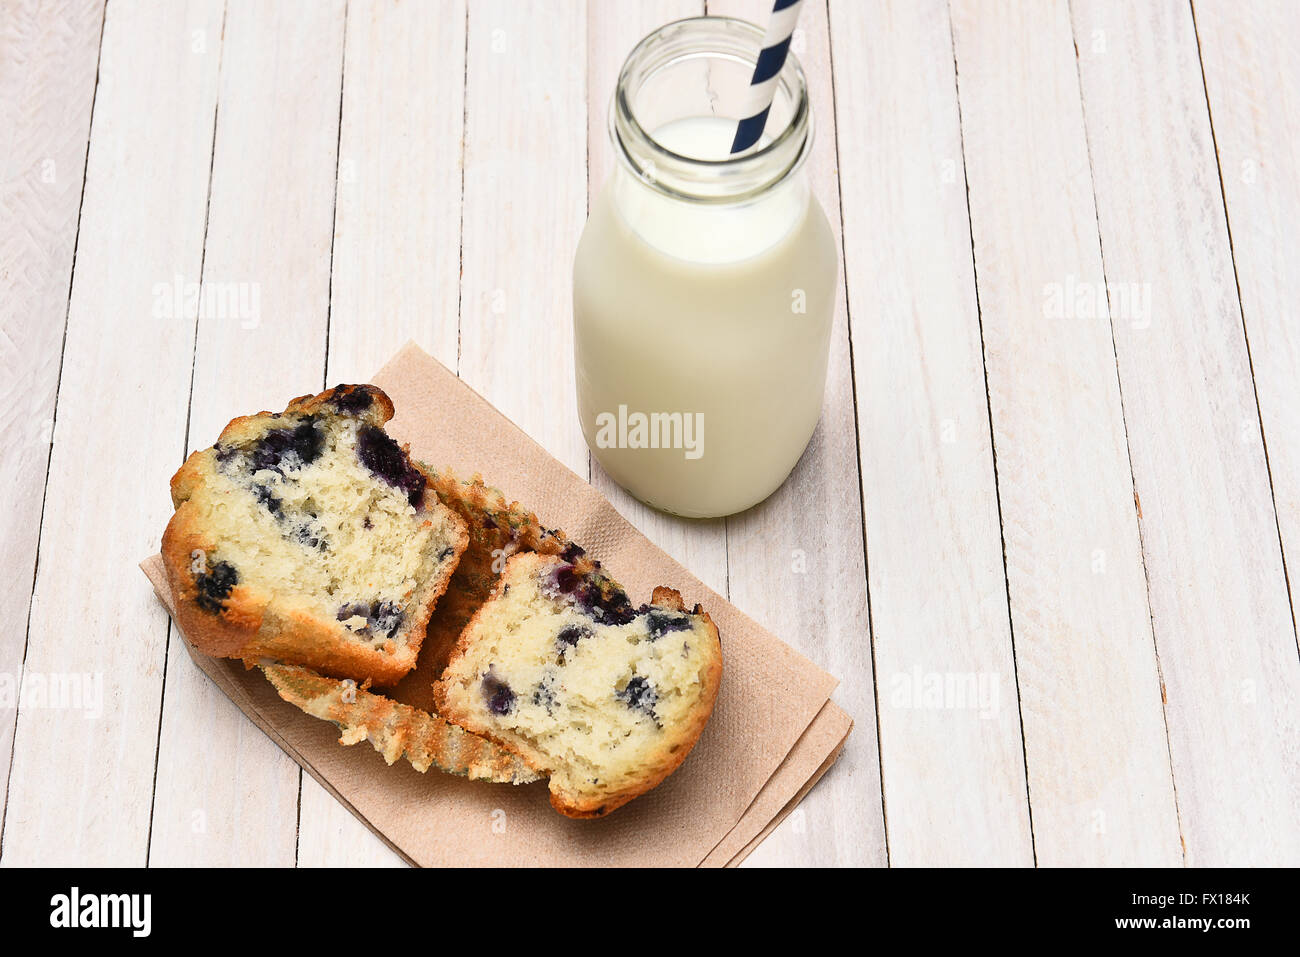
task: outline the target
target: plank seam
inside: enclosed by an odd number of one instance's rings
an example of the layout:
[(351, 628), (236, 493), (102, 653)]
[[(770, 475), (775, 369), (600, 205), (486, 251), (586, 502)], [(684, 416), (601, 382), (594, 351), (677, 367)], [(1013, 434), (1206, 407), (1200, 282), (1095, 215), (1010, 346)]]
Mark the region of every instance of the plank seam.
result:
[(341, 135), (343, 122), (344, 96), (346, 85), (346, 53), (348, 14), (351, 3), (344, 4), (341, 44), (340, 81), (338, 116), (336, 134), (335, 178), (333, 202), (331, 217), (331, 232), (327, 290), (324, 365), (321, 389), (328, 389), (329, 369), (329, 359), (331, 331), (334, 254), (338, 229), (338, 205)]
[(1006, 542), (997, 459), (997, 452), (992, 413), (982, 312), (979, 293), (978, 266), (973, 233), (973, 224), (965, 150), (958, 61), (952, 20), (951, 1), (947, 6), (950, 43), (954, 75), (954, 93), (958, 116), (959, 141), (962, 157), (963, 181), (965, 192), (975, 302), (981, 342), (981, 360), (986, 396), (986, 410), (989, 428), (989, 438), (1004, 576), (1008, 631), (1011, 645), (1012, 663), (1016, 687), (1017, 711), (1019, 722), (1024, 772), (1026, 805), (1034, 867), (1038, 865), (1026, 740), (1018, 671), (1019, 663), (1016, 649), (1006, 552)]
[[(205, 206), (202, 249), (200, 254), (199, 287), (201, 291), (205, 268), (213, 175), (217, 137), (222, 69), (224, 54), (224, 37), (228, 8), (227, 3), (223, 8), (219, 44), (210, 159)], [(151, 788), (149, 820), (147, 832), (145, 866), (149, 866), (152, 844), (153, 817), (156, 806), (156, 785), (161, 752), (161, 736), (165, 713), (166, 685), (171, 639), (176, 627), (169, 618), (165, 644), (159, 704), (158, 726), (155, 739), (155, 755), (154, 770)], [(181, 455), (182, 463), (186, 457), (189, 443), (192, 415), (197, 349), (201, 309), (196, 313), (192, 343), (191, 372), (185, 431)]]
[(861, 534), (867, 610), (868, 639), (871, 651), (873, 695), (875, 710), (878, 775), (880, 782), (881, 815), (886, 867), (890, 866), (890, 848), (887, 803), (884, 781), (882, 728), (880, 714), (879, 664), (876, 653), (875, 634), (870, 585), (868, 535), (862, 467), (861, 424), (858, 403), (851, 300), (847, 275), (843, 193), (839, 173), (842, 167), (838, 131), (838, 102), (836, 73), (834, 65), (834, 43), (829, 40), (834, 34), (832, 27), (832, 9), (830, 0), (826, 0), (828, 60), (830, 69), (832, 107), (831, 128), (833, 132), (836, 164), (836, 192), (839, 208), (840, 230), (840, 272), (844, 286), (846, 326), (853, 405), (855, 450), (857, 455)]
[[(1077, 38), (1075, 34), (1073, 0), (1067, 4), (1070, 21), (1071, 38), (1074, 51), (1081, 117), (1084, 129), (1084, 142), (1088, 163), (1090, 187), (1103, 281), (1107, 302), (1107, 318), (1110, 327), (1117, 389), (1124, 435), (1126, 456), (1130, 474), (1130, 482), (1136, 506), (1138, 498), (1122, 383), (1107, 272), (1090, 139), (1088, 135), (1087, 109), (1085, 100)], [(1163, 670), (1152, 610), (1150, 579), (1147, 563), (1147, 550), (1142, 517), (1138, 508), (1136, 519), (1148, 614), (1148, 621), (1160, 690), (1162, 719), (1164, 726), (1171, 787), (1184, 867), (1187, 863), (1186, 843), (1181, 818), (1181, 807), (1178, 795), (1177, 777), (1174, 771)]]
[(1256, 405), (1257, 416), (1269, 485), (1279, 549), (1294, 635), (1297, 639), (1297, 654), (1300, 655), (1300, 631), (1298, 631), (1283, 537), (1277, 507), (1272, 468), (1255, 378), (1255, 372), (1242, 298), (1230, 217), (1224, 184), (1221, 160), (1210, 100), (1194, 3), (1187, 0), (1197, 47), (1198, 62), (1219, 183), (1229, 248), (1233, 269), (1234, 283), (1248, 363), (1251, 372), (1252, 392)]
[[(53, 450), (57, 434), (58, 400), (62, 384), (73, 283), (75, 276), (90, 150), (90, 143), (99, 83), (104, 29), (107, 16), (107, 0), (101, 8), (100, 28), (96, 57), (96, 70), (86, 134), (87, 142), (74, 238), (73, 252), (68, 274), (68, 293), (60, 351), (59, 370), (56, 378), (50, 441), (47, 458), (38, 529), (43, 528)], [(40, 561), (40, 546), (41, 536), (38, 531), (36, 549), (33, 562), (32, 581), (25, 626), (23, 652), (20, 664), (18, 686), (21, 690), (30, 642), (31, 616)], [(21, 711), (15, 708), (14, 727), (9, 744), (10, 762), (7, 772), (3, 807), (0, 807), (0, 858), (3, 857), (5, 826), (7, 822), (7, 804), (12, 788), (13, 756), (16, 751), (16, 741)]]

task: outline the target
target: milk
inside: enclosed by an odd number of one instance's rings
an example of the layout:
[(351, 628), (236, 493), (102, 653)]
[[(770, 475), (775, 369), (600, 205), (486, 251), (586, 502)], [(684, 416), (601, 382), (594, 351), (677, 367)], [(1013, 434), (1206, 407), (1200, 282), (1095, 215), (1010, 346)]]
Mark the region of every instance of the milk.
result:
[[(801, 176), (791, 176), (741, 202), (703, 202), (671, 196), (654, 188), (652, 175), (640, 177), (620, 164), (594, 203), (577, 251), (574, 270), (575, 357), (578, 406), (584, 435), (597, 460), (615, 481), (651, 506), (688, 517), (722, 516), (748, 508), (770, 495), (792, 471), (815, 429), (822, 405), (837, 272), (837, 251), (827, 219)], [(654, 131), (653, 140), (676, 153), (702, 160), (726, 160), (736, 123), (710, 116), (678, 119)]]

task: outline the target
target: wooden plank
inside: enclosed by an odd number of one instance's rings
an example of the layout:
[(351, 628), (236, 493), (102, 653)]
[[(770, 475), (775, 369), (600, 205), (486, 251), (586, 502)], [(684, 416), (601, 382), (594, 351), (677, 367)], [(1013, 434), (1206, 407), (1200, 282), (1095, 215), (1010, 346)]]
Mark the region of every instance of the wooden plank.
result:
[[(609, 131), (608, 114), (620, 70), (627, 55), (642, 38), (667, 22), (704, 14), (703, 0), (612, 0), (588, 5), (588, 59), (587, 82), (588, 122), (588, 207), (617, 166)], [(654, 542), (721, 594), (727, 594), (726, 522), (722, 520), (685, 521), (657, 511), (637, 501), (610, 478), (592, 456), (590, 460), (590, 480), (616, 508)], [(574, 407), (574, 396), (565, 397), (565, 409)], [(567, 287), (570, 273), (565, 273), (561, 281)], [(565, 319), (571, 320), (571, 305)]]
[[(230, 418), (258, 409), (281, 409), (291, 397), (311, 391), (322, 382), (329, 310), (330, 262), (345, 10), (343, 1), (266, 4), (243, 0), (230, 3), (226, 20), (202, 283), (240, 308), (206, 308), (198, 314), (189, 448), (209, 446)], [(151, 865), (292, 865), (295, 859), (299, 772), (294, 763), (244, 717), (195, 666), (174, 637), (168, 660), (150, 856)], [(202, 741), (203, 761), (193, 760), (197, 741)]]
[(994, 440), (1036, 855), (1039, 864), (1179, 864), (1182, 853), (1111, 329), (1104, 310), (1103, 273), (1067, 4), (959, 3), (951, 8), (978, 294)]
[[(998, 513), (963, 174), (960, 130), (947, 8), (945, 3), (834, 4), (831, 8), (849, 303), (851, 309), (863, 499), (867, 519), (868, 565), (891, 864), (1032, 864), (1033, 855)], [(935, 787), (936, 768), (942, 768), (945, 785)]]
[(1135, 487), (1138, 493), (1153, 626), (1164, 682), (1171, 755), (1188, 865), (1282, 866), (1300, 860), (1300, 764), (1294, 760), (1294, 729), (1300, 726), (1300, 666), (1248, 354), (1191, 9), (1171, 0), (1134, 6), (1083, 0), (1072, 8), (1098, 218)]
[[(171, 507), (165, 491), (182, 449), (193, 344), (193, 323), (165, 316), (161, 291), (175, 274), (197, 275), (201, 259), (217, 79), (222, 6), (215, 2), (156, 4), (113, 3), (106, 13), (74, 278), (24, 674), (71, 681), (100, 710), (40, 706), (38, 701), (19, 709), (4, 829), (4, 864), (85, 865), (145, 864), (167, 619), (148, 588), (129, 576), (139, 558), (156, 550)], [(201, 52), (194, 48), (197, 36), (208, 40)], [(142, 490), (137, 496), (117, 494), (123, 488)]]
[[(1300, 181), (1294, 173), (1300, 161), (1300, 6), (1293, 3), (1258, 1), (1252, 3), (1196, 2), (1193, 9), (1234, 258), (1235, 274), (1251, 356), (1253, 376), (1269, 464), (1277, 518), (1284, 553), (1289, 559), (1292, 618), (1300, 595), (1300, 429), (1300, 325), (1295, 320), (1295, 304), (1300, 298)], [(1243, 441), (1254, 443), (1255, 423), (1242, 422)]]
[[(0, 540), (6, 542), (0, 584), (0, 619), (13, 624), (0, 639), (0, 680), (11, 686), (21, 673), (35, 568), (78, 223), (103, 18), (103, 0), (72, 0), (55, 5), (27, 2), (10, 5), (0, 25), (0, 275), (5, 277), (0, 309), (0, 440), (6, 451), (0, 462), (0, 488), (6, 489), (6, 507), (0, 517)], [(0, 704), (0, 808), (7, 792), (16, 706), (8, 700)]]
[(464, 71), (466, 11), (463, 0), (436, 4), (398, 2), (394, 0), (355, 0), (349, 5), (333, 260), (327, 383), (366, 381), (410, 338), (453, 370), (457, 362)]
[(459, 375), (571, 469), (587, 476), (587, 450), (574, 409), (570, 274), (573, 254), (585, 218), (587, 117), (585, 97), (586, 10), (580, 5), (553, 0), (528, 4), (526, 19), (520, 5), (502, 0), (469, 3), (467, 60), (463, 247)]
[(310, 775), (304, 773), (302, 780), (298, 837), (297, 866), (302, 867), (379, 867), (402, 868), (407, 866), (405, 861), (385, 843), (375, 835)]
[[(366, 381), (410, 338), (451, 368), (457, 365), (464, 70), (466, 12), (464, 3), (416, 4), (382, 0), (352, 1), (348, 13), (332, 277), (327, 383)], [(309, 776), (303, 776), (299, 820), (298, 862), (300, 866), (402, 866), (402, 860)]]
[[(727, 520), (730, 599), (843, 681), (833, 697), (854, 717), (855, 727), (837, 766), (745, 862), (757, 866), (792, 865), (883, 866), (887, 861), (876, 729), (875, 686), (868, 618), (867, 590), (847, 302), (842, 290), (837, 300), (823, 412), (816, 433), (789, 480), (763, 504)], [(806, 172), (841, 247), (836, 121), (827, 8), (824, 3), (807, 3), (791, 44), (807, 75), (814, 119), (815, 146)], [(763, 25), (772, 5), (766, 0), (709, 0), (710, 15), (734, 15)]]

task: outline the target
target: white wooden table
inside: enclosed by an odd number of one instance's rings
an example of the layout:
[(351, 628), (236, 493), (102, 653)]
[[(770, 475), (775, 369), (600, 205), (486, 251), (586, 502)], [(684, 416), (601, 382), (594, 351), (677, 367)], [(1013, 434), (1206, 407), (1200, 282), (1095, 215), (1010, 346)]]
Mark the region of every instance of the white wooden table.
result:
[[(5, 492), (0, 609), (0, 773), (3, 864), (399, 864), (399, 860), (260, 733), (193, 666), (135, 564), (155, 550), (170, 510), (166, 483), (188, 449), (208, 445), (228, 418), (342, 381), (365, 381), (407, 338), (416, 340), (603, 492), (666, 551), (844, 681), (834, 697), (858, 722), (844, 758), (751, 859), (762, 864), (1300, 864), (1300, 662), (1288, 569), (1300, 563), (1300, 11), (1294, 2), (808, 1), (794, 46), (810, 78), (818, 126), (811, 176), (842, 240), (843, 278), (822, 424), (793, 478), (767, 503), (727, 521), (686, 524), (638, 506), (592, 465), (573, 410), (569, 268), (590, 197), (612, 168), (604, 115), (619, 64), (634, 42), (662, 22), (704, 12), (703, 0), (176, 2), (0, 1), (0, 486)], [(174, 302), (197, 282), (229, 298), (189, 317)], [(764, 19), (765, 0), (709, 0), (707, 12)]]

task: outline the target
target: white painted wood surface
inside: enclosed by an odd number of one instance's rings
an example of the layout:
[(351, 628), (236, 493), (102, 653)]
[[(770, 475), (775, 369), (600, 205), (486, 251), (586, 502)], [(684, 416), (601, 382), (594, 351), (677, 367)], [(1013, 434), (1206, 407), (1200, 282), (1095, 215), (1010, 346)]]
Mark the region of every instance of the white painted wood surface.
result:
[(983, 341), (1036, 857), (1040, 864), (1172, 864), (1181, 861), (1177, 815), (1110, 325), (1101, 309), (1077, 308), (1073, 289), (1104, 289), (1069, 11), (1064, 4), (953, 3), (952, 22), (977, 291)]
[(392, 3), (387, 0), (353, 0), (348, 4), (333, 254), (327, 384), (364, 380), (371, 375), (411, 338), (451, 369), (457, 358), (465, 62), (465, 3)]
[[(1300, 6), (1283, 2), (1240, 4), (1213, 2), (1194, 5), (1198, 44), (1227, 213), (1234, 270), (1248, 342), (1281, 539), (1288, 566), (1294, 570), (1300, 550), (1300, 400), (1300, 324), (1297, 320), (1300, 280), (1300, 178), (1293, 174), (1300, 162)], [(1291, 603), (1294, 622), (1298, 580), (1291, 574)], [(1245, 435), (1254, 427), (1243, 423)]]
[[(0, 231), (0, 276), (4, 276), (0, 308), (0, 426), (8, 444), (0, 465), (0, 488), (7, 490), (7, 507), (0, 516), (0, 534), (9, 563), (0, 585), (0, 619), (13, 624), (0, 639), (0, 675), (17, 676), (22, 667), (50, 449), (75, 244), (80, 215), (83, 178), (103, 16), (102, 0), (77, 0), (55, 9), (37, 2), (10, 5), (0, 25), (0, 219), (9, 226)], [(16, 708), (0, 706), (0, 806), (5, 799)]]
[[(885, 807), (889, 817), (890, 858), (893, 863), (1028, 864), (1033, 860), (1020, 729), (974, 279), (947, 4), (899, 2), (835, 7), (833, 12), (839, 140), (842, 180), (859, 426)], [(927, 708), (922, 693), (927, 683), (951, 681), (977, 693)]]
[(588, 452), (574, 409), (572, 338), (570, 312), (572, 255), (585, 221), (587, 116), (585, 62), (587, 12), (585, 5), (553, 0), (528, 4), (527, 15), (511, 0), (474, 0), (469, 6), (466, 58), (463, 209), (461, 299), (458, 375), (578, 475), (587, 474)]
[[(1081, 45), (1079, 63), (1105, 273), (1140, 517), (1152, 621), (1165, 689), (1168, 735), (1188, 864), (1255, 865), (1300, 858), (1300, 767), (1294, 730), (1300, 726), (1300, 666), (1247, 348), (1190, 7), (1167, 1), (1138, 7), (1088, 1), (1073, 6), (1075, 33), (1104, 37), (1100, 45)], [(1270, 821), (1268, 845), (1238, 838)], [(1162, 174), (1135, 178), (1134, 169), (1159, 170)]]
[(171, 506), (166, 487), (184, 449), (194, 338), (194, 323), (166, 316), (163, 291), (175, 275), (197, 276), (201, 266), (223, 10), (219, 1), (155, 5), (114, 2), (106, 11), (55, 424), (23, 676), (101, 676), (102, 715), (80, 709), (33, 706), (19, 709), (5, 813), (3, 862), (18, 864), (144, 864), (147, 857), (168, 621), (154, 597), (125, 583), (138, 554), (156, 550)]
[[(1295, 314), (1300, 233), (1300, 11), (1284, 2), (1050, 2), (809, 0), (793, 47), (808, 71), (818, 130), (810, 177), (842, 243), (843, 277), (823, 420), (795, 475), (768, 503), (722, 522), (681, 522), (644, 509), (593, 466), (573, 413), (569, 270), (588, 204), (613, 167), (605, 117), (618, 68), (631, 45), (661, 22), (706, 12), (705, 0), (210, 2), (107, 2), (86, 1), (0, 9), (0, 354), (5, 372), (1, 478), (11, 490), (0, 601), (14, 628), (0, 645), (0, 678), (102, 675), (102, 714), (0, 701), (0, 770), (6, 770), (0, 863), (398, 865), (401, 861), (246, 722), (193, 668), (133, 565), (156, 547), (169, 510), (166, 483), (187, 448), (206, 446), (228, 417), (339, 381), (364, 379), (409, 337), (445, 361), (706, 581), (843, 679), (835, 697), (857, 720), (845, 757), (749, 860), (754, 864), (1300, 864), (1300, 666), (1287, 572), (1300, 541), (1300, 347)], [(256, 313), (166, 317), (176, 280), (215, 283)], [(762, 18), (765, 0), (708, 0), (707, 13)], [(949, 696), (922, 697), (934, 680), (949, 679)]]

